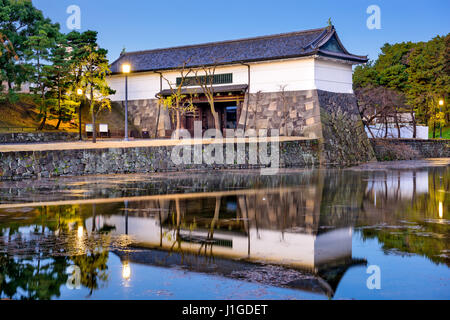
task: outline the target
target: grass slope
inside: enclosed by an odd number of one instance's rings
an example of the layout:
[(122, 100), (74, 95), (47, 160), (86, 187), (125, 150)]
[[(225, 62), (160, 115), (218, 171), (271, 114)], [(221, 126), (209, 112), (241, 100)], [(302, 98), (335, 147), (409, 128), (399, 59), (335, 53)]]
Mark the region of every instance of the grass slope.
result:
[[(39, 107), (34, 101), (32, 96), (28, 94), (20, 94), (18, 102), (13, 104), (5, 103), (0, 103), (0, 132), (23, 132), (21, 131), (31, 132), (36, 130), (40, 123), (39, 116)], [(122, 107), (119, 103), (113, 103), (111, 111), (105, 110), (101, 112), (97, 118), (96, 122), (108, 124), (111, 130), (124, 130), (124, 114)], [(73, 120), (69, 122), (61, 122), (59, 131), (78, 132), (78, 114), (75, 114)], [(57, 117), (51, 116), (47, 119), (44, 131), (54, 131), (58, 121)], [(92, 123), (92, 118), (88, 106), (84, 106), (82, 110), (82, 123)], [(129, 123), (129, 129), (138, 129), (131, 123)]]

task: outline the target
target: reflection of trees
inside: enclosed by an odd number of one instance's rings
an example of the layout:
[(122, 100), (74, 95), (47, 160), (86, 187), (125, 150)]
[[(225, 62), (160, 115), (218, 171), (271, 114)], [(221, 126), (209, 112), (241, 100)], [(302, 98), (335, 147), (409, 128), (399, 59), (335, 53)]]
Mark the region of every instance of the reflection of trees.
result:
[(329, 170), (323, 173), (324, 177), (321, 183), (324, 187), (320, 188), (322, 197), (320, 201), (320, 223), (317, 223), (322, 227), (332, 227), (336, 228), (340, 227), (353, 226), (364, 209), (363, 206), (364, 194), (367, 184), (361, 172), (353, 171)]
[[(415, 192), (417, 182), (414, 174), (412, 179), (413, 189), (411, 198), (403, 198), (399, 196), (401, 183), (398, 183), (397, 189), (386, 185), (385, 189), (377, 192), (376, 204), (374, 204), (374, 196), (371, 190), (366, 196), (365, 206), (367, 215), (366, 219), (360, 219), (359, 225), (364, 226), (361, 231), (364, 239), (377, 238), (383, 245), (383, 249), (391, 253), (406, 253), (422, 255), (436, 263), (444, 263), (450, 266), (450, 259), (446, 253), (450, 245), (450, 240), (448, 236), (450, 232), (450, 225), (444, 219), (444, 215), (450, 206), (450, 198), (446, 194), (450, 188), (450, 168), (434, 168), (428, 170), (428, 191), (419, 194)], [(439, 216), (439, 206), (440, 202), (443, 209), (442, 217)], [(370, 226), (375, 224), (375, 227)]]
[(100, 284), (108, 280), (107, 265), (108, 258), (109, 252), (106, 250), (93, 250), (95, 251), (90, 251), (86, 254), (72, 257), (69, 259), (76, 265), (80, 268), (81, 274), (81, 285), (89, 289), (89, 297), (94, 291), (99, 288)]
[[(183, 202), (183, 208), (179, 199), (174, 200), (175, 206), (175, 212), (170, 212), (169, 219), (171, 218), (171, 226), (173, 238), (168, 234), (164, 235), (172, 242), (169, 252), (175, 251), (181, 254), (181, 259), (184, 260), (184, 252), (182, 246), (183, 241), (188, 240), (181, 235), (181, 229), (193, 231), (198, 227), (195, 218), (191, 221), (186, 221), (186, 212), (187, 202)], [(221, 201), (222, 197), (219, 196), (214, 199), (215, 203), (214, 212), (214, 217), (201, 220), (203, 222), (210, 220), (205, 226), (207, 229), (207, 235), (205, 239), (190, 239), (190, 241), (198, 242), (200, 245), (197, 255), (205, 254), (203, 255), (208, 258), (208, 247), (209, 249), (209, 257), (213, 258), (213, 246), (215, 242), (214, 236), (214, 232), (218, 227), (219, 217), (221, 209)], [(169, 209), (173, 207), (170, 204)], [(162, 220), (160, 224), (162, 227)]]
[(219, 220), (219, 216), (221, 204), (221, 197), (216, 197), (215, 200), (215, 204), (214, 215), (212, 219), (211, 220), (210, 226), (208, 231), (206, 239), (202, 242), (198, 252), (200, 254), (202, 250), (203, 246), (204, 248), (204, 252), (205, 256), (207, 256), (208, 248), (208, 244), (210, 248), (210, 257), (213, 257), (214, 232), (216, 224)]
[[(95, 224), (89, 235), (86, 229), (85, 219), (94, 213), (93, 206), (65, 205), (67, 206), (54, 206), (40, 207), (24, 212), (11, 213), (9, 219), (0, 222), (0, 296), (15, 299), (49, 299), (60, 296), (60, 287), (66, 283), (68, 276), (66, 272), (67, 267), (74, 264), (81, 269), (81, 285), (89, 289), (89, 295), (108, 279), (107, 269), (108, 249), (110, 238), (107, 234), (113, 227), (96, 230)], [(83, 234), (78, 234), (78, 228), (82, 226)], [(108, 210), (109, 205), (102, 208)]]
[(0, 254), (0, 298), (36, 300), (46, 300), (60, 296), (60, 288), (68, 280), (65, 271), (68, 265), (68, 259), (65, 257), (59, 257), (47, 258), (41, 261), (37, 264), (31, 258), (25, 259), (15, 259), (7, 254)]

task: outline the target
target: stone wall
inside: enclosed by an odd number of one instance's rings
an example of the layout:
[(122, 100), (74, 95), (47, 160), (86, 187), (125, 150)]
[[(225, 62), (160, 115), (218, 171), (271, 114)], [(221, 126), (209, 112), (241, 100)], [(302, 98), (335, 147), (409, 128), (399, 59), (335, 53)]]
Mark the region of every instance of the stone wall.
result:
[[(155, 135), (155, 130), (158, 116), (159, 104), (157, 99), (145, 99), (143, 100), (134, 100), (128, 101), (128, 113), (130, 120), (134, 125), (142, 130), (148, 131), (152, 139)], [(161, 106), (160, 111), (160, 116), (158, 124), (158, 137), (166, 137), (170, 133), (171, 127), (169, 114), (167, 109)], [(120, 109), (124, 110), (124, 102), (118, 102), (122, 105)]]
[(248, 94), (243, 104), (243, 108), (238, 125), (239, 129), (269, 129), (280, 129), (280, 135), (295, 136), (303, 136), (311, 138), (321, 138), (320, 115), (317, 98), (313, 89), (309, 91), (290, 91), (266, 93), (256, 93), (250, 95), (248, 106), (248, 115), (246, 115)]
[(377, 160), (381, 161), (402, 160), (408, 160), (426, 158), (450, 158), (450, 139), (432, 139), (428, 140), (416, 139), (370, 139), (376, 154)]
[(268, 93), (261, 93), (251, 94), (249, 99), (248, 114), (246, 109), (247, 101), (245, 101), (243, 111), (240, 116), (238, 128), (243, 129), (279, 129), (281, 135), (300, 136), (320, 139), (322, 154), (321, 161), (326, 164), (348, 165), (375, 160), (375, 155), (363, 126), (354, 94), (335, 93), (318, 90), (308, 90), (304, 91), (284, 91)]
[[(74, 150), (61, 150), (26, 152), (0, 152), (0, 172), (1, 180), (18, 180), (28, 178), (34, 178), (64, 176), (71, 176), (96, 174), (133, 173), (143, 173), (190, 170), (239, 169), (268, 167), (263, 165), (248, 165), (249, 144), (245, 143), (245, 151), (246, 159), (244, 164), (206, 164), (204, 160), (202, 164), (186, 164), (176, 165), (171, 160), (173, 146), (122, 148)], [(311, 167), (319, 164), (319, 145), (316, 139), (305, 140), (281, 141), (279, 147), (280, 167)], [(235, 150), (238, 146), (234, 144)]]
[[(238, 122), (238, 129), (278, 129), (281, 136), (298, 136), (321, 140), (321, 161), (325, 164), (350, 165), (375, 160), (375, 155), (363, 126), (358, 109), (355, 94), (335, 93), (319, 90), (290, 91), (280, 88), (280, 92), (254, 93), (246, 96)], [(150, 133), (150, 137), (154, 137), (156, 123), (159, 106), (157, 99), (129, 101), (129, 115), (132, 122), (143, 130), (147, 129)], [(171, 123), (169, 113), (166, 108), (161, 107), (158, 129), (158, 136), (168, 136), (171, 132)]]
[(316, 92), (320, 109), (320, 116), (322, 129), (323, 145), (323, 158), (327, 164), (350, 164), (361, 163), (375, 160), (375, 156), (374, 152), (364, 128), (359, 111), (355, 94), (335, 93), (318, 90)]
[(79, 134), (74, 132), (31, 132), (29, 133), (23, 132), (19, 133), (4, 133), (0, 134), (0, 144), (14, 144), (31, 143), (50, 142), (73, 141), (78, 140)]

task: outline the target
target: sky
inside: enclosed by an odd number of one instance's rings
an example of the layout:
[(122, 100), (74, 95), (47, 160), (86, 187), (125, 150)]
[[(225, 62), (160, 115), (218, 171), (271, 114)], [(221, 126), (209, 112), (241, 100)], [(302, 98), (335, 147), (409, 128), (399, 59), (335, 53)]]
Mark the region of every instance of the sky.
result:
[[(410, 41), (427, 41), (438, 35), (445, 35), (450, 32), (450, 0), (321, 0), (257, 0), (208, 0), (168, 1), (138, 0), (32, 0), (35, 6), (55, 22), (60, 22), (62, 32), (69, 32), (67, 21), (71, 14), (66, 12), (69, 6), (75, 5), (80, 8), (80, 31), (93, 30), (98, 31), (99, 45), (108, 50), (108, 57), (112, 63), (118, 56), (124, 47), (127, 51), (135, 51), (209, 42), (244, 38), (325, 27), (330, 17), (346, 49), (356, 55), (368, 55), (371, 60), (376, 59), (383, 44)], [(379, 6), (381, 29), (368, 29), (367, 20), (374, 12), (367, 13), (367, 8), (372, 5)]]

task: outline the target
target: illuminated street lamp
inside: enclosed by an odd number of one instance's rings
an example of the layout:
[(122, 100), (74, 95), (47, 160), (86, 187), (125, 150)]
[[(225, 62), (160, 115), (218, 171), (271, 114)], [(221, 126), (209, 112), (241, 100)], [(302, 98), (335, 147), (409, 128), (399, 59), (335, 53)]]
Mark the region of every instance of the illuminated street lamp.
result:
[(124, 141), (128, 141), (128, 75), (131, 71), (131, 67), (130, 64), (126, 63), (122, 65), (122, 71), (125, 75), (125, 136)]
[[(82, 128), (81, 111), (81, 106), (82, 102), (80, 100), (79, 111), (79, 140), (82, 141)], [(81, 99), (81, 97), (83, 94), (83, 90), (80, 88), (78, 88), (77, 90), (77, 94)]]
[[(440, 111), (441, 115), (442, 113), (442, 106), (444, 105), (444, 101), (445, 100), (441, 99), (439, 101)], [(440, 122), (440, 137), (442, 140), (442, 122)]]

